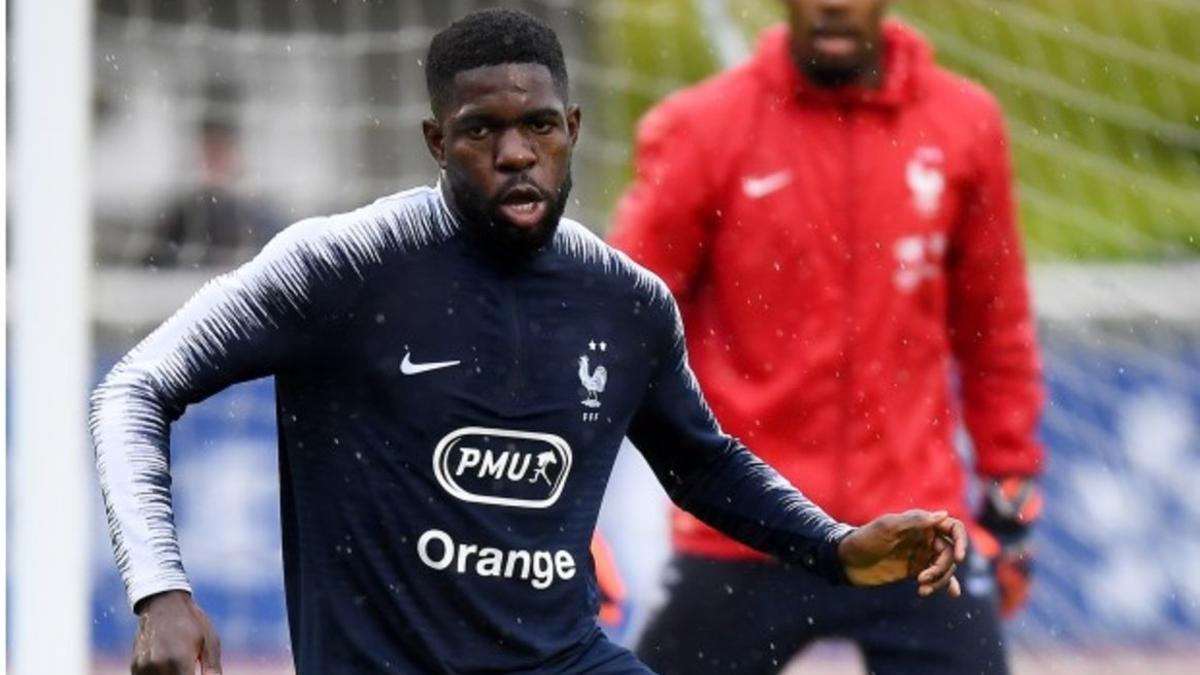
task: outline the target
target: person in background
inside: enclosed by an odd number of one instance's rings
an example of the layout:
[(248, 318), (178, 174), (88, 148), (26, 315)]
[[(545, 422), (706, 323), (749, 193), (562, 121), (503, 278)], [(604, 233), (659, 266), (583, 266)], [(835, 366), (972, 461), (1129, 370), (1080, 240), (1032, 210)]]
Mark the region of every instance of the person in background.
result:
[[(885, 19), (887, 0), (786, 0), (787, 26), (768, 29), (750, 61), (666, 99), (639, 123), (635, 181), (618, 205), (611, 243), (665, 279), (680, 305), (696, 375), (721, 424), (838, 519), (860, 524), (895, 508), (945, 509), (978, 525), (973, 532), (975, 563), (963, 571), (966, 603), (914, 602), (900, 587), (869, 595), (852, 588), (836, 587), (753, 552), (682, 511), (675, 511), (668, 601), (649, 624), (638, 648), (639, 656), (658, 673), (774, 673), (815, 639), (840, 636), (858, 643), (871, 673), (1001, 673), (1008, 668), (997, 613), (1015, 611), (1027, 598), (1031, 567), (1030, 526), (1042, 509), (1036, 485), (1044, 454), (1035, 436), (1043, 395), (1021, 243), (1015, 218), (1010, 158), (1000, 108), (986, 89), (936, 65), (929, 44), (911, 27)], [(967, 504), (969, 476), (956, 449), (955, 434), (960, 413), (974, 444), (974, 465), (984, 496), (979, 510)]]
[(211, 85), (206, 93), (210, 108), (199, 123), (197, 131), (197, 152), (200, 164), (200, 183), (193, 189), (177, 197), (161, 211), (154, 227), (153, 242), (143, 257), (143, 264), (160, 268), (183, 267), (228, 268), (246, 261), (282, 227), (283, 223), (264, 202), (239, 193), (238, 186), (242, 165), (238, 128), (230, 110), (237, 101), (236, 91), (228, 86)]

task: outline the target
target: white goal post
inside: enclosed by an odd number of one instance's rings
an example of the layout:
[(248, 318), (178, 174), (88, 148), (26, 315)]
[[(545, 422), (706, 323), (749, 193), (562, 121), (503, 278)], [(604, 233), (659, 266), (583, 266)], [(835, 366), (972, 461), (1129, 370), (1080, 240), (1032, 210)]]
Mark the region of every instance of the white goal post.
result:
[(87, 672), (89, 648), (88, 508), (90, 455), (86, 442), (86, 390), (90, 371), (90, 317), (87, 288), (91, 259), (89, 144), (92, 13), (88, 0), (19, 0), (11, 5), (14, 20), (10, 56), (14, 117), (12, 195), (13, 268), (9, 290), (18, 298), (16, 313), (11, 315), (12, 359), (10, 366), (13, 417), (9, 552), (11, 564), (10, 663), (16, 674)]

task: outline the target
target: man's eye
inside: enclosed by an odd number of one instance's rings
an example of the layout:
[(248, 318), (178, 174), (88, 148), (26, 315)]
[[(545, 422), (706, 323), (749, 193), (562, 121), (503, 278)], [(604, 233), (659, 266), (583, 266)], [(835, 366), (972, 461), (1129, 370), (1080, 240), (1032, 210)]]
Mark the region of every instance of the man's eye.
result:
[(474, 140), (482, 140), (488, 133), (488, 128), (485, 126), (473, 126), (466, 129), (464, 132), (467, 137)]
[(536, 120), (531, 122), (529, 126), (534, 133), (541, 134), (546, 134), (551, 132), (556, 125), (551, 120)]

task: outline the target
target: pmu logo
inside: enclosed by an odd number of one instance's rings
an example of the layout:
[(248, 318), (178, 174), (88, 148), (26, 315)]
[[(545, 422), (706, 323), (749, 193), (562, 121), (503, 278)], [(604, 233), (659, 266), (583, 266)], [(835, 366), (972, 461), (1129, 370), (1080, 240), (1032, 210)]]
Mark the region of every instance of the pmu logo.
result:
[(449, 494), (468, 502), (524, 508), (549, 508), (560, 496), (571, 468), (572, 456), (570, 446), (560, 437), (550, 434), (478, 427), (467, 427), (451, 432), (438, 443), (433, 456), (433, 467), (436, 479)]

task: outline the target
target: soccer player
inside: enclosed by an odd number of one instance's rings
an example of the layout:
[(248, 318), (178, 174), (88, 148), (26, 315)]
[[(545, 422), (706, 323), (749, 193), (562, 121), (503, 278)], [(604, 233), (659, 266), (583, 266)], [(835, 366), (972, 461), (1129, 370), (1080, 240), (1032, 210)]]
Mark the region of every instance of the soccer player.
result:
[(554, 32), (524, 13), (496, 9), (470, 14), (433, 37), (425, 63), (433, 117), (424, 123), (425, 140), (442, 173), (437, 186), (410, 189), (349, 213), (302, 221), (275, 238), (252, 262), (208, 285), (118, 364), (94, 393), (91, 426), (116, 559), (140, 623), (132, 658), (134, 673), (219, 672), (219, 644), (213, 628), (190, 594), (171, 517), (169, 427), (188, 405), (236, 382), (271, 375), (276, 382), (286, 597), (297, 673), (648, 672), (631, 653), (606, 641), (596, 624), (597, 590), (588, 548), (605, 485), (622, 436), (634, 439), (673, 498), (698, 518), (748, 544), (830, 580), (870, 586), (915, 577), (921, 595), (961, 592), (952, 570), (965, 553), (964, 525), (944, 512), (908, 511), (853, 529), (834, 521), (715, 424), (687, 364), (675, 305), (664, 284), (562, 214), (570, 188), (570, 158), (580, 127), (580, 110), (567, 102), (568, 73)]
[(965, 602), (915, 602), (899, 587), (874, 594), (838, 587), (765, 558), (683, 511), (673, 514), (674, 555), (668, 602), (650, 623), (637, 652), (651, 667), (665, 673), (772, 673), (817, 637), (838, 636), (856, 641), (873, 673), (994, 673), (1006, 670), (993, 592), (1010, 612), (1022, 603), (1029, 583), (1028, 531), (1041, 503), (1033, 482), (1043, 458), (1034, 433), (1043, 398), (1021, 246), (1014, 215), (1010, 162), (1000, 110), (988, 91), (935, 65), (928, 44), (908, 26), (885, 20), (886, 0), (787, 0), (788, 26), (768, 30), (751, 60), (662, 102), (639, 125), (636, 180), (618, 207), (612, 242), (665, 280), (681, 306), (695, 373), (720, 422), (836, 518), (862, 524), (888, 511), (907, 508), (944, 509), (968, 521), (967, 476), (955, 450), (956, 410), (960, 408), (975, 447), (975, 466), (987, 496), (973, 538), (976, 552), (992, 554), (994, 578), (982, 556), (966, 567)]

